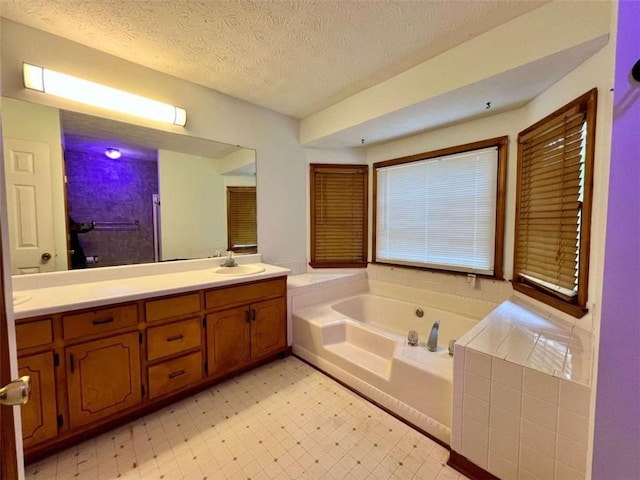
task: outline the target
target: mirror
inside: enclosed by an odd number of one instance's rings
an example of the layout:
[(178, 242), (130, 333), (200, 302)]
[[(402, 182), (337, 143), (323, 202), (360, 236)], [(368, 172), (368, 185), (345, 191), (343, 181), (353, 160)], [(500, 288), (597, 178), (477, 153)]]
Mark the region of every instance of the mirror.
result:
[[(153, 129), (7, 98), (2, 98), (2, 117), (12, 273), (17, 274), (210, 257), (221, 255), (230, 247), (238, 253), (253, 253), (257, 251), (255, 212), (256, 163), (255, 150)], [(106, 149), (115, 149), (122, 155), (118, 158), (107, 158)], [(230, 195), (228, 191), (237, 191), (240, 186), (245, 195)], [(242, 218), (227, 213), (243, 212)]]

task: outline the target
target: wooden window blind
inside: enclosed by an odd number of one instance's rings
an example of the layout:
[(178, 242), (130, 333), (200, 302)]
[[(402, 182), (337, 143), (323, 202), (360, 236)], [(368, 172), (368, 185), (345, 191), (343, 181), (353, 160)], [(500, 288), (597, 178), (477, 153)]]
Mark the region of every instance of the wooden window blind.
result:
[(596, 91), (592, 90), (519, 134), (518, 141), (518, 176), (514, 262), (514, 288), (555, 306), (575, 316), (582, 316), (585, 312), (586, 303), (591, 203)]
[(478, 274), (502, 279), (507, 137), (501, 137), (374, 164), (374, 185), (375, 191), (374, 214), (374, 261), (381, 263), (455, 272)]
[(257, 253), (257, 248), (256, 193), (256, 187), (247, 187), (229, 186), (227, 189), (227, 222), (228, 250), (238, 253)]
[(367, 267), (367, 257), (368, 165), (344, 165), (310, 164), (311, 249), (311, 257), (310, 266), (315, 267)]

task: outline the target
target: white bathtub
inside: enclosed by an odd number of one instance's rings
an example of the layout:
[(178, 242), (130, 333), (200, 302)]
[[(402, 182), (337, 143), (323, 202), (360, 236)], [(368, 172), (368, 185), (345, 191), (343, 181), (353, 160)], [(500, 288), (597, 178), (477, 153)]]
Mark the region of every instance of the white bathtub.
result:
[[(442, 441), (449, 444), (451, 436), (451, 427), (453, 386), (453, 358), (448, 353), (448, 340), (457, 339), (477, 324), (479, 319), (405, 300), (366, 292), (300, 309), (293, 308), (293, 352), (323, 370)], [(435, 319), (440, 320), (437, 352), (429, 352), (425, 345)], [(418, 331), (420, 344), (414, 347), (407, 344), (407, 332), (412, 329)], [(422, 318), (415, 315), (418, 307), (424, 312)], [(448, 297), (448, 305), (457, 303)], [(397, 294), (398, 288), (394, 285), (393, 291)]]

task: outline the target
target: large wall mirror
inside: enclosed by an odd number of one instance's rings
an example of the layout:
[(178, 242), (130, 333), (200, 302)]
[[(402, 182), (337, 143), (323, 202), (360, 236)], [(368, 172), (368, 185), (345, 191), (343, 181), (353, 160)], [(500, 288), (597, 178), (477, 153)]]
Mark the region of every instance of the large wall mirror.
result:
[(254, 150), (81, 114), (2, 97), (3, 141), (12, 273), (21, 274), (210, 257), (220, 255), (230, 248), (239, 254), (257, 252), (256, 223), (256, 162)]

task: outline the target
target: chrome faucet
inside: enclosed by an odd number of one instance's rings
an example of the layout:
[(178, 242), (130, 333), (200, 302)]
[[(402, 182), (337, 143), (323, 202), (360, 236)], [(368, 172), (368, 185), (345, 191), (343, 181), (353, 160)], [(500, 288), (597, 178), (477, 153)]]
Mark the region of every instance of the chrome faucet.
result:
[(237, 264), (233, 258), (233, 251), (228, 251), (227, 254), (227, 258), (225, 262), (220, 266), (224, 267), (233, 267), (237, 266)]
[(433, 325), (428, 339), (427, 348), (429, 351), (434, 352), (437, 350), (438, 339), (439, 325), (439, 320), (436, 319)]

